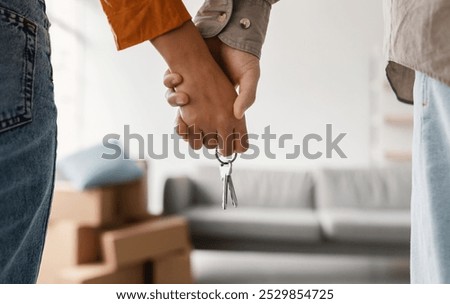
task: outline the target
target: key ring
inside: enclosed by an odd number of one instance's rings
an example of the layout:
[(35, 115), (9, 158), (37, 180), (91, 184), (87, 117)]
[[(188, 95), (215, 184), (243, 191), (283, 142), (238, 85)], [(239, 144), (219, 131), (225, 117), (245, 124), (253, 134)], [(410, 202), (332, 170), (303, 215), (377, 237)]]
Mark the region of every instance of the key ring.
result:
[(218, 149), (216, 147), (216, 151), (215, 155), (217, 159), (221, 164), (222, 165), (232, 164), (237, 158), (238, 154), (236, 152), (234, 155), (232, 159), (227, 161), (223, 161), (220, 157)]

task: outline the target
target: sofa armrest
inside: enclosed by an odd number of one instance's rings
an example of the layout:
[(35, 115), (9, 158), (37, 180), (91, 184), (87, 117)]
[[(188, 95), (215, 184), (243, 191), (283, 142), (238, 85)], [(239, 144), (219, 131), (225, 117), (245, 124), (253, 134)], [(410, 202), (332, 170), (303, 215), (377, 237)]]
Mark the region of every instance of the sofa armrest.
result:
[(166, 215), (179, 213), (193, 203), (194, 195), (194, 184), (192, 180), (188, 177), (175, 177), (173, 178), (168, 178), (165, 183), (164, 190), (164, 197), (163, 199), (164, 209), (163, 213)]

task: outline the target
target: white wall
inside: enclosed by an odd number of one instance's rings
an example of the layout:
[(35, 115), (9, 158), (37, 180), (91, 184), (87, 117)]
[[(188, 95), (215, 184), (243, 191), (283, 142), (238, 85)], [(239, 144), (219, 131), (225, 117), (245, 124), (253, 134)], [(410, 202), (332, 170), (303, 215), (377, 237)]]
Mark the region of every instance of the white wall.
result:
[[(383, 32), (381, 0), (343, 0), (339, 1), (319, 0), (309, 1), (283, 0), (274, 6), (262, 59), (262, 76), (256, 104), (247, 114), (249, 132), (261, 134), (265, 126), (270, 125), (274, 133), (292, 133), (299, 144), (304, 135), (315, 132), (325, 136), (325, 124), (333, 124), (336, 133), (348, 133), (341, 146), (349, 158), (344, 160), (339, 158), (310, 161), (304, 159), (290, 160), (283, 159), (284, 151), (275, 161), (263, 157), (249, 161), (238, 161), (235, 165), (252, 167), (261, 166), (282, 168), (324, 166), (346, 166), (365, 165), (369, 163), (369, 64), (372, 51), (381, 45)], [(166, 65), (148, 42), (121, 52), (116, 52), (111, 33), (98, 1), (84, 0), (78, 26), (86, 40), (82, 48), (83, 58), (80, 63), (83, 68), (83, 83), (78, 102), (83, 114), (76, 117), (76, 123), (69, 119), (60, 120), (60, 156), (73, 151), (74, 146), (81, 147), (100, 142), (106, 133), (123, 134), (123, 126), (129, 123), (132, 131), (144, 135), (149, 133), (158, 138), (163, 134), (172, 132), (175, 111), (166, 104), (164, 97), (165, 90), (161, 82)], [(151, 189), (152, 199), (155, 203), (154, 211), (158, 211), (163, 181), (166, 175), (179, 174), (201, 163), (217, 164), (207, 160), (178, 160), (172, 156), (165, 160), (151, 161)], [(202, 1), (184, 1), (193, 14)], [(55, 57), (64, 43), (62, 38), (54, 42)], [(73, 117), (73, 113), (64, 113), (61, 107), (59, 117)], [(59, 71), (55, 71), (55, 82), (65, 82), (62, 78), (58, 80)]]

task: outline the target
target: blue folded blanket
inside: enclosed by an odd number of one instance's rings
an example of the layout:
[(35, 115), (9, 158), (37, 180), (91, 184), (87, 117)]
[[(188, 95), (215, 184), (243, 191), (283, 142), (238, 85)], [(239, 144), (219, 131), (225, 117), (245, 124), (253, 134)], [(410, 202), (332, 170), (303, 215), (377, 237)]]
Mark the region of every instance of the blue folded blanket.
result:
[[(80, 151), (61, 160), (57, 164), (58, 174), (72, 183), (74, 187), (80, 190), (108, 185), (118, 184), (135, 180), (143, 176), (144, 172), (134, 161), (125, 157), (123, 152), (119, 158), (111, 160), (103, 158), (101, 155), (110, 153), (110, 150), (102, 145), (98, 145), (93, 147)], [(119, 147), (121, 146), (117, 143)]]

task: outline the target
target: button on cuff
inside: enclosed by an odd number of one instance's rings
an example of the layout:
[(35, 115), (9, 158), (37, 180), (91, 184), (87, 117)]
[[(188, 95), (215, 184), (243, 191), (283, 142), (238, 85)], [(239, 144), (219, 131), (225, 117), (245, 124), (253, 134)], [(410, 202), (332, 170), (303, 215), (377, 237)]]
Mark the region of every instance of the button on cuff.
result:
[(224, 23), (227, 19), (227, 14), (226, 12), (222, 12), (222, 14), (221, 12), (217, 18), (218, 21), (222, 23)]
[(251, 26), (251, 21), (247, 18), (243, 18), (240, 20), (240, 24), (241, 28), (246, 29), (250, 28)]

